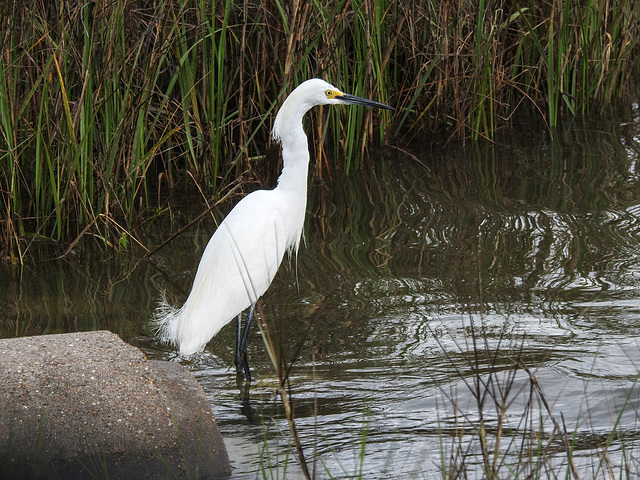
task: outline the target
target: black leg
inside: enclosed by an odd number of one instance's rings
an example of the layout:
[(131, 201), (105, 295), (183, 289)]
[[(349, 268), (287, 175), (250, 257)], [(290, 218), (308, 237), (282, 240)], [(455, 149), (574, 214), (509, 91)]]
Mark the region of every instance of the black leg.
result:
[(242, 331), (241, 324), (242, 316), (242, 312), (237, 316), (236, 327), (236, 344), (235, 359), (235, 363), (238, 375), (242, 375), (241, 356), (241, 351)]
[(236, 340), (235, 363), (238, 376), (244, 374), (248, 382), (252, 381), (248, 360), (248, 348), (247, 350), (248, 337), (254, 312), (254, 305), (251, 305), (248, 311), (246, 323), (243, 331), (241, 324), (242, 313), (237, 316), (236, 329)]
[(248, 351), (247, 346), (250, 327), (253, 318), (254, 312), (254, 305), (251, 305), (248, 312), (241, 343), (240, 346), (240, 350), (242, 357), (242, 362), (245, 375), (248, 382), (252, 381), (248, 360)]

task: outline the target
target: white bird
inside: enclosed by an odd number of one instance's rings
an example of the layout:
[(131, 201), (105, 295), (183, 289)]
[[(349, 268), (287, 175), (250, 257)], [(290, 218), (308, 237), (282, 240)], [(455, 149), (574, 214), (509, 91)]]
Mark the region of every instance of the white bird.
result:
[[(282, 145), (283, 168), (276, 187), (271, 190), (258, 190), (243, 198), (231, 211), (213, 234), (201, 258), (189, 297), (181, 308), (177, 309), (167, 304), (163, 297), (154, 316), (154, 322), (160, 338), (178, 347), (181, 355), (189, 355), (203, 350), (205, 346), (223, 327), (237, 316), (236, 367), (241, 375), (240, 354), (247, 380), (252, 381), (247, 359), (247, 337), (255, 303), (266, 291), (273, 279), (286, 252), (297, 252), (303, 228), (307, 198), (307, 181), (309, 158), (307, 138), (303, 130), (302, 120), (305, 113), (314, 106), (328, 104), (353, 104), (392, 110), (390, 106), (344, 93), (325, 81), (311, 78), (299, 85), (285, 100), (275, 118), (272, 137)], [(244, 331), (241, 336), (241, 313), (250, 307)]]

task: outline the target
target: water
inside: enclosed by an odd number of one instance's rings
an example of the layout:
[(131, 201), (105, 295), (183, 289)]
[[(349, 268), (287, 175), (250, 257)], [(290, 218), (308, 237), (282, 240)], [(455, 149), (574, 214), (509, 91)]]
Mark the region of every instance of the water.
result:
[[(560, 430), (572, 445), (574, 468), (582, 478), (602, 477), (622, 471), (633, 477), (638, 471), (640, 330), (640, 115), (636, 104), (631, 118), (575, 121), (550, 137), (542, 128), (528, 126), (502, 135), (496, 146), (402, 146), (409, 154), (390, 150), (386, 159), (372, 158), (366, 170), (345, 178), (311, 184), (305, 239), (297, 259), (284, 265), (263, 301), (265, 317), (290, 369), (290, 388), (306, 459), (318, 477), (409, 478), (440, 478), (442, 469), (462, 468), (470, 478), (482, 478), (483, 462), (480, 425), (504, 478), (528, 474), (543, 448), (547, 454), (538, 476), (566, 475), (569, 467)], [(144, 350), (149, 357), (179, 361), (172, 350), (152, 341), (147, 322), (160, 291), (165, 290), (182, 302), (214, 224), (205, 221), (146, 261), (127, 253), (100, 250), (92, 241), (85, 241), (72, 256), (56, 261), (56, 246), (32, 243), (24, 269), (0, 265), (0, 332), (4, 337), (108, 328)], [(261, 478), (263, 468), (269, 478), (299, 478), (300, 474), (280, 400), (274, 394), (278, 382), (257, 328), (249, 345), (255, 383), (247, 394), (237, 385), (233, 365), (234, 327), (228, 326), (209, 344), (206, 353), (185, 362), (206, 391), (226, 441), (236, 478)], [(150, 245), (158, 244), (178, 228), (167, 221), (143, 240)]]

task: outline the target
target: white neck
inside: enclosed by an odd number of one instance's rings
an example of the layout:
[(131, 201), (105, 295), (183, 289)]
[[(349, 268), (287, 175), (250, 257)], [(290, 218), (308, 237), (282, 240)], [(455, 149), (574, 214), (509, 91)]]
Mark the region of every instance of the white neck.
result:
[(309, 157), (308, 142), (302, 126), (302, 117), (314, 105), (304, 104), (295, 106), (297, 102), (289, 101), (296, 96), (292, 94), (284, 102), (276, 117), (272, 134), (275, 139), (280, 141), (282, 146), (283, 169), (278, 179), (277, 190), (287, 194), (290, 220), (298, 228), (289, 232), (290, 236), (287, 240), (288, 247), (295, 251), (298, 249), (306, 210)]

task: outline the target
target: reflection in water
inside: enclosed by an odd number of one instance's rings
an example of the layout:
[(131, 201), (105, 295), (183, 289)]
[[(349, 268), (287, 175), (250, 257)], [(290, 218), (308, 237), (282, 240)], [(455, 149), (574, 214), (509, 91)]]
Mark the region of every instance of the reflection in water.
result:
[[(475, 371), (498, 384), (512, 384), (502, 422), (511, 436), (529, 419), (546, 419), (539, 431), (548, 434), (554, 429), (545, 405), (531, 388), (535, 377), (555, 418), (561, 414), (575, 445), (575, 468), (593, 472), (608, 441), (616, 445), (605, 456), (618, 469), (623, 448), (636, 449), (639, 397), (634, 389), (640, 363), (640, 178), (638, 172), (640, 123), (637, 118), (623, 125), (570, 125), (552, 140), (530, 128), (505, 134), (495, 146), (447, 147), (445, 152), (414, 146), (412, 152), (421, 162), (395, 157), (371, 162), (372, 168), (327, 184), (312, 181), (304, 243), (297, 258), (282, 269), (264, 299), (265, 314), (287, 362), (293, 362), (290, 381), (307, 460), (318, 459), (318, 474), (341, 477), (355, 474), (429, 477), (439, 471), (443, 454), (447, 465), (462, 441), (468, 452), (479, 453), (471, 434), (481, 415), (472, 393)], [(97, 252), (89, 244), (72, 259), (35, 262), (18, 272), (5, 265), (1, 280), (2, 336), (10, 336), (108, 328), (144, 349), (150, 357), (176, 359), (174, 353), (148, 337), (147, 322), (160, 291), (166, 290), (180, 302), (186, 297), (199, 257), (214, 226), (202, 224), (144, 262), (129, 255)], [(282, 410), (273, 393), (277, 380), (257, 331), (249, 349), (257, 380), (248, 397), (239, 394), (233, 367), (234, 330), (230, 326), (210, 343), (206, 353), (185, 361), (207, 391), (227, 442), (238, 476), (255, 476), (266, 448), (281, 473), (289, 457), (287, 476), (296, 476)], [(498, 412), (488, 409), (483, 413), (489, 437), (498, 439)], [(158, 243), (178, 227), (167, 223), (149, 235), (148, 244)], [(483, 470), (480, 456), (464, 462), (471, 476)], [(567, 468), (560, 443), (552, 445), (559, 452), (550, 468)], [(56, 256), (50, 247), (41, 246), (44, 259)], [(514, 371), (516, 360), (530, 371)], [(501, 451), (508, 464), (514, 451)], [(616, 423), (618, 438), (608, 438)]]

